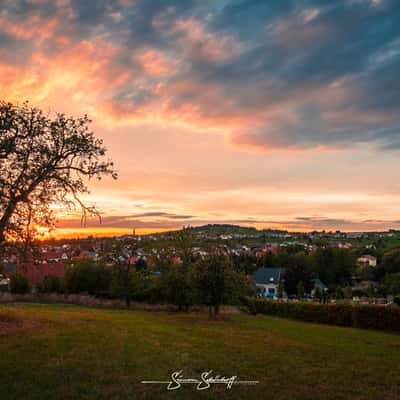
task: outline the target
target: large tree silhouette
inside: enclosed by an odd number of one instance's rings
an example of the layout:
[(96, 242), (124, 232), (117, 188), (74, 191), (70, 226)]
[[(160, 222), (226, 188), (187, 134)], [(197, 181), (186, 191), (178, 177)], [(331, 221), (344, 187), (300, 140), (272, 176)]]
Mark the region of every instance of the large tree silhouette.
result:
[(60, 113), (51, 118), (41, 110), (26, 103), (19, 105), (4, 102), (0, 102), (0, 245), (11, 237), (17, 237), (35, 224), (50, 225), (54, 219), (50, 206), (57, 203), (69, 208), (78, 206), (82, 212), (82, 218), (86, 218), (88, 213), (96, 213), (95, 208), (86, 206), (79, 197), (88, 192), (87, 181), (93, 178), (101, 179), (105, 175), (116, 176), (112, 161), (105, 158), (106, 150), (101, 140), (96, 138), (89, 128), (90, 121), (87, 116), (80, 118), (72, 118)]

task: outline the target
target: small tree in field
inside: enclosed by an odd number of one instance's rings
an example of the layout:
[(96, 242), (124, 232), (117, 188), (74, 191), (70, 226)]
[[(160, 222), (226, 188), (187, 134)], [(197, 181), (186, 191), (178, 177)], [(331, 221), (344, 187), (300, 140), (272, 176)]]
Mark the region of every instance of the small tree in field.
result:
[(196, 266), (194, 273), (194, 280), (198, 294), (200, 303), (208, 306), (210, 318), (215, 319), (218, 317), (221, 305), (236, 301), (241, 294), (247, 289), (247, 282), (245, 276), (235, 271), (231, 260), (227, 255), (220, 251), (216, 251), (199, 262)]
[(175, 265), (171, 263), (167, 268), (165, 268), (161, 276), (161, 283), (164, 299), (170, 304), (177, 305), (178, 311), (189, 310), (189, 307), (193, 304), (194, 298), (194, 286), (191, 272), (188, 266), (180, 265)]
[(117, 297), (122, 298), (125, 302), (128, 309), (133, 298), (133, 294), (135, 289), (135, 282), (133, 278), (134, 270), (134, 265), (130, 264), (128, 260), (118, 260), (114, 266), (114, 270), (112, 275), (111, 288), (111, 294)]
[(89, 128), (90, 121), (87, 116), (80, 118), (67, 117), (63, 114), (56, 114), (52, 119), (41, 110), (25, 103), (21, 106), (0, 101), (0, 246), (9, 238), (14, 239), (25, 235), (27, 240), (32, 240), (36, 226), (51, 226), (53, 218), (50, 206), (55, 203), (70, 208), (77, 205), (82, 209), (82, 219), (89, 213), (97, 213), (93, 207), (85, 206), (79, 195), (89, 192), (85, 182), (93, 178), (101, 179), (105, 174), (116, 178), (112, 161), (105, 159), (106, 150), (101, 140), (96, 138)]

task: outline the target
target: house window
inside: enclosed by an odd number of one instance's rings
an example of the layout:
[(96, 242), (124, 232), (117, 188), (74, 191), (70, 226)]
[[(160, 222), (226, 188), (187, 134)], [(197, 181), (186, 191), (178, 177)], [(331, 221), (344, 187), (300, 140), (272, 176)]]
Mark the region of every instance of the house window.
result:
[(269, 288), (268, 291), (269, 294), (275, 294), (275, 288)]

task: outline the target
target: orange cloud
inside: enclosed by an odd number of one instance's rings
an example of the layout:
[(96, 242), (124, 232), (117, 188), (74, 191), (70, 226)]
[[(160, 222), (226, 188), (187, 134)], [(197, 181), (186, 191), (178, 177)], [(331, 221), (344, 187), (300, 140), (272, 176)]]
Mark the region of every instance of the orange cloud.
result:
[(16, 23), (11, 21), (7, 18), (7, 14), (0, 14), (0, 30), (17, 39), (21, 39), (25, 40), (34, 39), (35, 45), (40, 45), (45, 40), (52, 36), (59, 22), (57, 17), (53, 17), (45, 19), (37, 15), (29, 16), (24, 22), (24, 24)]
[(177, 62), (172, 60), (168, 58), (160, 51), (149, 49), (133, 56), (133, 59), (138, 62), (141, 66), (144, 72), (152, 76), (165, 76), (175, 74), (177, 70)]

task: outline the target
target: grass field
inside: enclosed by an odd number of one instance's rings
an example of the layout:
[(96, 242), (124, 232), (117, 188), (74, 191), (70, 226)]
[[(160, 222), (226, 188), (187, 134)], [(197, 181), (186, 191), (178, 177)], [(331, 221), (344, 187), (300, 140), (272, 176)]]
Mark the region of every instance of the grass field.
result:
[[(204, 314), (174, 314), (92, 309), (74, 306), (22, 305), (0, 306), (0, 399), (39, 399), (180, 399), (184, 398), (221, 399), (400, 399), (400, 335), (303, 323), (264, 316), (233, 316), (217, 322), (210, 322)], [(260, 380), (257, 386), (234, 385), (229, 391), (222, 385), (200, 392), (192, 385), (185, 385), (178, 391), (167, 391), (165, 385), (143, 385), (140, 380), (168, 380), (172, 371), (184, 369), (185, 377), (197, 378), (202, 371), (213, 370), (216, 374), (235, 375), (244, 380)]]

